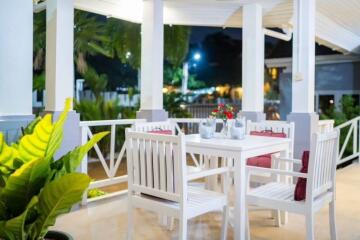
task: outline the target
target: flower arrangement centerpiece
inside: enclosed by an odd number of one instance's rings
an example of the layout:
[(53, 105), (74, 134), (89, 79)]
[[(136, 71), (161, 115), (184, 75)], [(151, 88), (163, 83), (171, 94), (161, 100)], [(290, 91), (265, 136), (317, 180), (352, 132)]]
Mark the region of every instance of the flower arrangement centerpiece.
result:
[(211, 112), (211, 116), (222, 120), (223, 122), (223, 126), (221, 132), (221, 134), (225, 137), (227, 137), (229, 132), (229, 126), (228, 121), (234, 118), (234, 108), (232, 105), (228, 104), (218, 104), (217, 108), (215, 109)]

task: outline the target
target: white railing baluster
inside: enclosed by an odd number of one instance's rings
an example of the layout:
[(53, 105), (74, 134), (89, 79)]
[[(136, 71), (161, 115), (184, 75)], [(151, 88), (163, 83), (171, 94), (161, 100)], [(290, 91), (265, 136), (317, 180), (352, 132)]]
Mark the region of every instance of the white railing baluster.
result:
[[(349, 128), (346, 134), (346, 136), (344, 141), (342, 144), (339, 139), (338, 147), (339, 153), (338, 151), (338, 156), (337, 163), (338, 165), (343, 163), (357, 159), (358, 159), (359, 162), (360, 157), (359, 132), (360, 116), (359, 116), (336, 127), (335, 129), (339, 131), (341, 135), (343, 129)], [(353, 142), (351, 154), (348, 156), (344, 156), (347, 147), (351, 138)]]
[(110, 176), (112, 179), (115, 175), (114, 168), (115, 148), (115, 141), (116, 129), (116, 125), (114, 124), (111, 125), (110, 148), (110, 157), (109, 155), (110, 161)]

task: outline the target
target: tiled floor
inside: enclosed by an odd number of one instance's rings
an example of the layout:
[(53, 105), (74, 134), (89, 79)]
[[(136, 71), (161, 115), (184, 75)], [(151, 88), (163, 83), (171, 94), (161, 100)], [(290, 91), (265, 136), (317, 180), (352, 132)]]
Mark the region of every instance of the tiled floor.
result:
[[(73, 212), (59, 218), (56, 224), (55, 228), (59, 230), (63, 230), (72, 234), (76, 240), (106, 240), (125, 239), (127, 227), (127, 215), (126, 198), (123, 197), (94, 203), (85, 208)], [(352, 165), (344, 169), (337, 171), (337, 212), (338, 234), (340, 240), (360, 240), (360, 165)], [(276, 240), (296, 240), (305, 239), (304, 218), (298, 215), (290, 214), (288, 224), (280, 228), (273, 227), (273, 223), (269, 216), (269, 212), (266, 211), (250, 212), (251, 235), (252, 239), (263, 240), (267, 239)], [(176, 239), (177, 235), (177, 230), (170, 232), (158, 225), (157, 217), (154, 213), (138, 210), (136, 216), (135, 239), (145, 239)], [(219, 239), (221, 219), (220, 214), (212, 213), (194, 219), (189, 222), (189, 239)], [(316, 221), (315, 232), (317, 240), (325, 240), (330, 239), (329, 235), (328, 214), (327, 208), (325, 208), (316, 215)], [(228, 239), (233, 239), (233, 230), (229, 226)]]

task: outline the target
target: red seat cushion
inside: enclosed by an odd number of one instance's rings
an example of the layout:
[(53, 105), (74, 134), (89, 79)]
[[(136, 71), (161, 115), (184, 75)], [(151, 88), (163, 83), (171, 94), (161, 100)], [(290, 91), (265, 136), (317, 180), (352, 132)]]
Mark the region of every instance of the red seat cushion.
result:
[[(247, 165), (252, 166), (267, 168), (271, 168), (271, 155), (273, 154), (267, 154), (265, 155), (258, 156), (251, 158), (250, 157), (247, 161)], [(259, 136), (274, 137), (285, 138), (288, 136), (284, 133), (278, 133), (267, 130), (263, 131), (252, 131), (251, 130), (250, 135)]]
[(148, 133), (152, 133), (166, 135), (172, 135), (172, 131), (170, 130), (151, 130), (153, 131), (148, 131)]
[[(305, 178), (298, 178), (295, 188), (294, 196), (294, 200), (297, 201), (302, 201), (306, 199), (306, 187), (307, 179)], [(302, 167), (300, 171), (302, 173), (308, 173), (308, 168), (310, 151), (304, 151), (302, 157)]]
[(247, 160), (247, 165), (252, 166), (267, 168), (271, 168), (271, 154), (266, 154), (268, 155), (264, 155), (250, 158)]

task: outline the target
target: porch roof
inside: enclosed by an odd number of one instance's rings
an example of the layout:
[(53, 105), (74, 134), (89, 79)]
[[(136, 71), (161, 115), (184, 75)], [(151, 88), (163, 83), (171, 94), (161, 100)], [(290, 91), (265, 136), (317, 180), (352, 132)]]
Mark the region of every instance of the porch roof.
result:
[[(263, 5), (263, 26), (269, 28), (280, 28), (284, 29), (292, 27), (293, 5), (293, 0), (164, 0), (164, 24), (200, 26), (229, 27), (242, 28), (242, 8), (243, 4), (258, 2)], [(317, 42), (339, 51), (346, 52), (360, 52), (360, 22), (358, 18), (360, 11), (360, 2), (357, 0), (316, 0), (317, 5), (316, 18), (316, 38)], [(75, 7), (78, 9), (137, 23), (142, 23), (142, 0), (75, 0)]]

